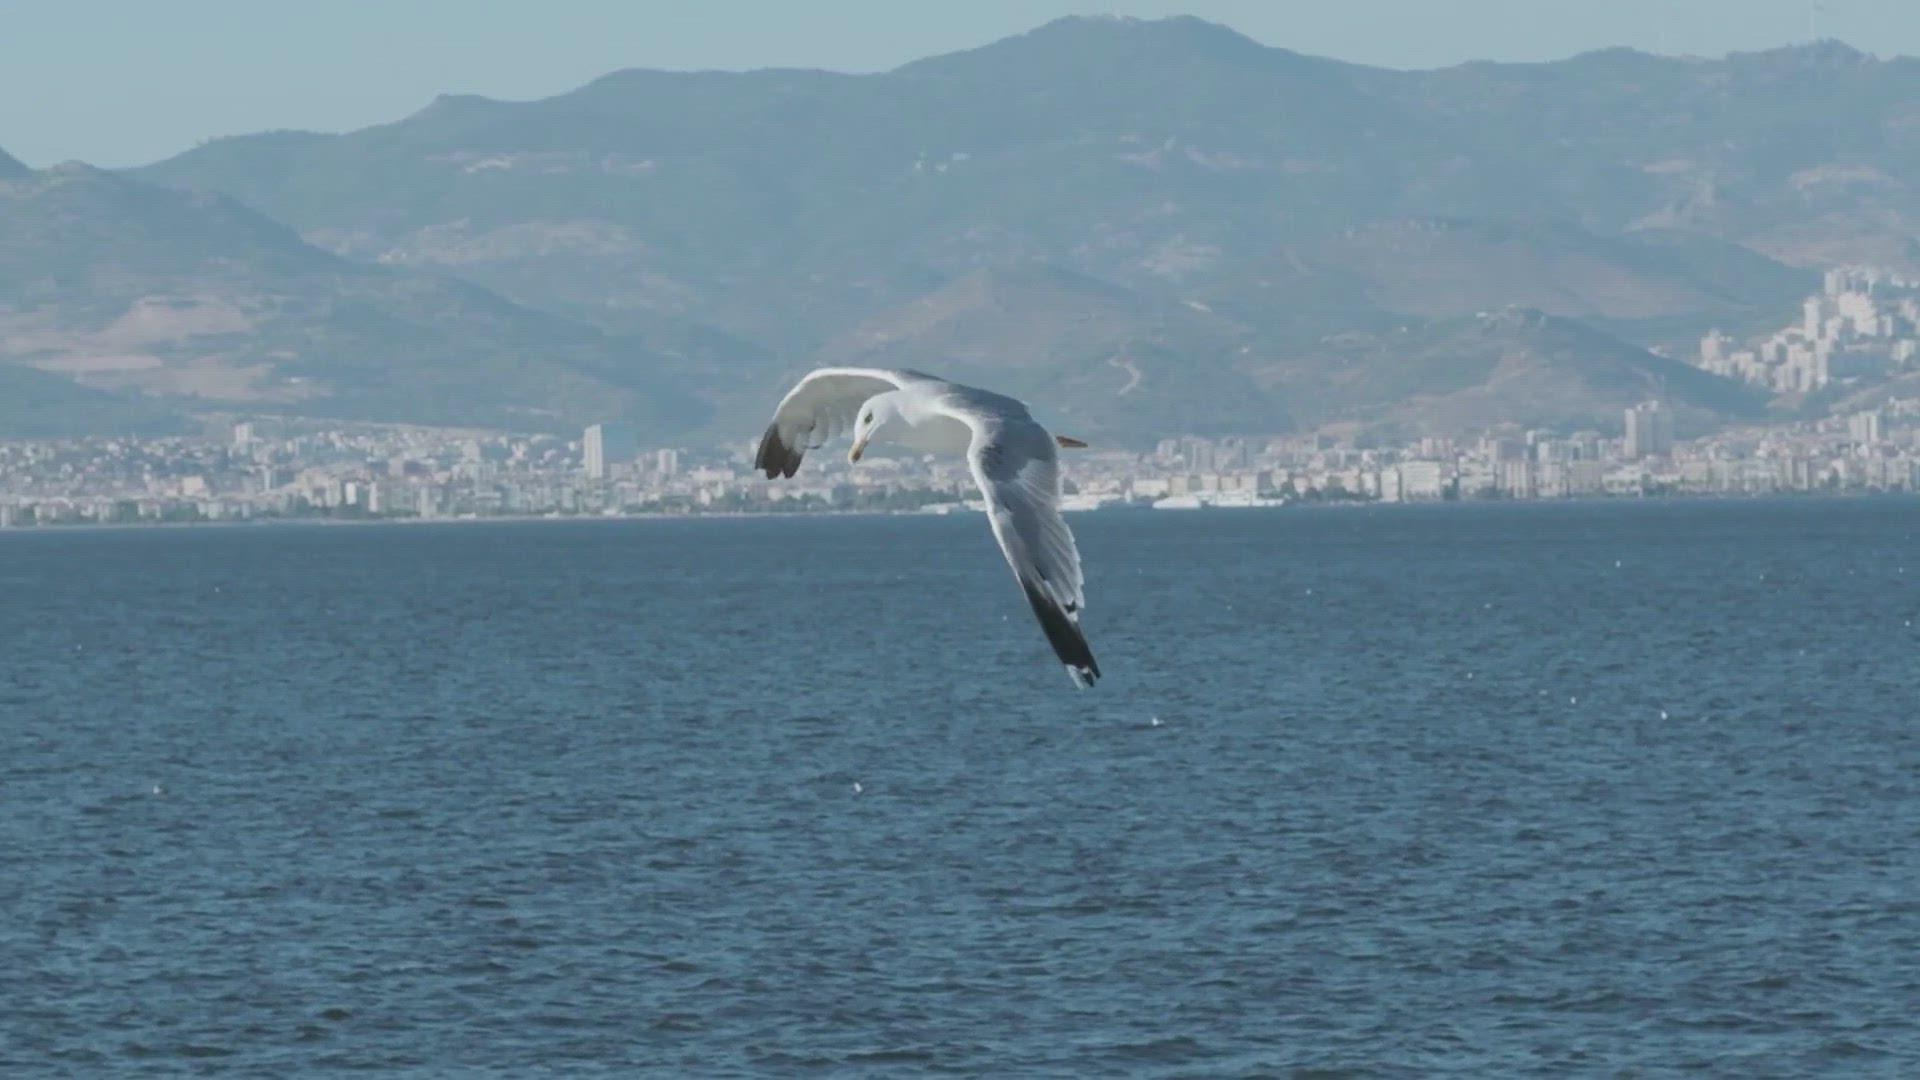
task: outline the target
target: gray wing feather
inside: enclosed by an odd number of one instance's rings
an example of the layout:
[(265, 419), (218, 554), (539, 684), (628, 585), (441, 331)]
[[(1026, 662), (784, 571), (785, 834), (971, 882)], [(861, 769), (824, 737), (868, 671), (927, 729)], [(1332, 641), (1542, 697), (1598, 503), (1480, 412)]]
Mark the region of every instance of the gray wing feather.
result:
[(1000, 424), (978, 425), (968, 459), (985, 499), (992, 530), (1046, 635), (1077, 685), (1090, 687), (1100, 670), (1079, 627), (1079, 615), (1084, 607), (1084, 579), (1076, 544), (1059, 507), (1062, 486), (1053, 439), (1040, 425), (1024, 418)]
[(819, 368), (802, 378), (783, 398), (767, 428), (756, 453), (755, 467), (764, 471), (768, 479), (794, 476), (807, 450), (817, 448), (850, 428), (861, 405), (876, 394), (906, 386), (909, 382), (930, 378), (915, 372), (880, 369), (848, 368)]

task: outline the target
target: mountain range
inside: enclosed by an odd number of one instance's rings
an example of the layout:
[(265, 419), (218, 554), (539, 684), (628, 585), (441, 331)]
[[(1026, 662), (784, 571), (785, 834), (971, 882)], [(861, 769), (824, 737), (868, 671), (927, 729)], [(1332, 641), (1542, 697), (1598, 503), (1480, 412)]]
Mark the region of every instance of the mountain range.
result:
[(1766, 411), (1752, 392), (1667, 359), (1711, 326), (1737, 334), (1788, 322), (1822, 266), (1845, 262), (1919, 270), (1920, 60), (1878, 60), (1834, 41), (1705, 61), (1611, 49), (1544, 64), (1473, 63), (1435, 71), (1380, 70), (1268, 47), (1200, 19), (1066, 18), (996, 43), (879, 73), (619, 71), (555, 98), (517, 103), (451, 95), (392, 123), (340, 135), (282, 132), (224, 138), (117, 175), (72, 165), (35, 173), (0, 154), (0, 357), (128, 401), (183, 413), (216, 408), (558, 430), (623, 415), (660, 441), (750, 432), (786, 383), (815, 362), (898, 364), (987, 382), (1033, 400), (1089, 436), (1128, 443), (1181, 432), (1455, 432), (1492, 422), (1618, 429), (1622, 407), (1658, 392), (1701, 426)]

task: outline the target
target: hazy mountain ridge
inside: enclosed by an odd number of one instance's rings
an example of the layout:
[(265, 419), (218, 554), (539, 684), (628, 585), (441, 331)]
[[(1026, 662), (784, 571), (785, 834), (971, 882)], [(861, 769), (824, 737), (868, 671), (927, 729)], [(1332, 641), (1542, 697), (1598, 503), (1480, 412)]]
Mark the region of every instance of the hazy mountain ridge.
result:
[(1084, 431), (1279, 430), (1293, 426), (1285, 407), (1262, 394), (1235, 365), (1239, 347), (1256, 339), (1251, 329), (1200, 305), (1170, 302), (1048, 264), (975, 271), (868, 319), (821, 351), (823, 361), (852, 365), (923, 368), (989, 386), (1016, 386), (1052, 415)]
[(1585, 428), (1612, 430), (1624, 408), (1654, 398), (1666, 400), (1688, 432), (1699, 433), (1729, 419), (1755, 419), (1765, 412), (1765, 396), (1749, 388), (1623, 342), (1578, 321), (1531, 309), (1512, 308), (1438, 322), (1420, 334), (1349, 334), (1323, 343), (1314, 352), (1257, 365), (1258, 380), (1268, 392), (1293, 402), (1303, 420), (1316, 425), (1343, 426), (1376, 439), (1407, 438), (1432, 432), (1467, 432), (1508, 424), (1569, 432)]
[[(1806, 170), (1868, 167), (1895, 179), (1920, 164), (1920, 62), (1874, 60), (1835, 43), (1696, 62), (1608, 49), (1549, 64), (1471, 64), (1425, 73), (1366, 68), (1268, 47), (1197, 19), (1138, 21), (1069, 18), (994, 44), (866, 76), (780, 70), (739, 73), (616, 72), (568, 94), (526, 103), (447, 97), (399, 122), (338, 137), (271, 136), (221, 140), (144, 170), (166, 181), (228, 190), (302, 229), (390, 221), (420, 227), (489, 208), (516, 221), (542, 218), (540, 202), (566, 192), (589, 196), (569, 205), (635, 227), (701, 176), (730, 182), (700, 197), (731, 200), (734, 211), (780, 211), (765, 224), (808, 230), (806, 213), (862, 206), (881, 216), (906, 208), (872, 204), (876, 196), (908, 203), (936, 170), (946, 188), (995, 187), (1002, 221), (1055, 202), (1042, 168), (1070, 155), (1080, 180), (1097, 176), (1111, 186), (1066, 185), (1075, 201), (1114, 211), (1141, 194), (1121, 181), (1149, 173), (1164, 182), (1149, 192), (1226, 205), (1308, 233), (1388, 216), (1545, 217), (1615, 232), (1714, 192), (1714, 202), (1683, 216), (1734, 240), (1807, 195)], [(543, 188), (551, 197), (507, 210), (489, 198), (518, 186)], [(400, 205), (394, 181), (410, 179), (445, 202)], [(598, 179), (644, 181), (647, 206), (613, 204), (623, 186)], [(1023, 174), (996, 178), (993, 158), (1018, 154)], [(1913, 195), (1895, 180), (1906, 212)]]
[(1716, 318), (1735, 322), (1788, 308), (1817, 283), (1813, 274), (1781, 265), (1740, 246), (1696, 233), (1658, 229), (1639, 230), (1616, 237), (1598, 236), (1564, 223), (1458, 219), (1400, 218), (1346, 229), (1305, 249), (1322, 263), (1344, 269), (1369, 284), (1368, 299), (1395, 313), (1439, 318), (1502, 306), (1534, 307), (1562, 316), (1655, 324), (1675, 318)]
[(353, 262), (309, 246), (294, 232), (221, 195), (177, 192), (77, 164), (0, 182), (0, 363), (25, 364), (97, 389), (204, 407), (220, 406), (359, 418), (567, 429), (598, 414), (697, 419), (688, 397), (673, 387), (671, 365), (657, 357), (621, 366), (618, 341), (584, 326), (514, 305), (462, 280)]
[[(1265, 430), (1343, 421), (1454, 426), (1452, 417), (1529, 410), (1536, 383), (1483, 368), (1485, 408), (1439, 409), (1458, 389), (1434, 367), (1400, 364), (1396, 350), (1339, 350), (1326, 342), (1370, 338), (1438, 352), (1465, 347), (1459, 320), (1515, 306), (1586, 321), (1635, 345), (1594, 334), (1501, 347), (1586, 351), (1589, 364), (1640, 370), (1648, 343), (1682, 344), (1708, 326), (1757, 327), (1787, 319), (1823, 262), (1907, 252), (1920, 201), (1906, 182), (1920, 158), (1920, 62), (1876, 60), (1835, 43), (1697, 61), (1608, 49), (1548, 64), (1472, 64), (1424, 73), (1380, 70), (1268, 47), (1199, 19), (1066, 18), (999, 42), (869, 76), (785, 70), (726, 73), (615, 72), (568, 93), (528, 103), (449, 95), (396, 122), (343, 135), (280, 132), (218, 140), (133, 174), (176, 187), (220, 191), (295, 227), (310, 242), (355, 260), (456, 275), (580, 332), (600, 335), (580, 364), (698, 394), (726, 429), (749, 420), (761, 394), (817, 360), (900, 363), (992, 379), (1018, 394), (1055, 397), (1088, 431)], [(1569, 376), (1567, 420), (1617, 427), (1618, 381)], [(1700, 390), (1701, 410), (1745, 408), (1749, 399)]]
[(0, 362), (0, 439), (33, 439), (60, 438), (80, 434), (116, 436), (144, 436), (176, 433), (188, 429), (188, 421), (160, 403), (136, 394), (116, 393), (85, 387), (68, 378), (23, 365)]

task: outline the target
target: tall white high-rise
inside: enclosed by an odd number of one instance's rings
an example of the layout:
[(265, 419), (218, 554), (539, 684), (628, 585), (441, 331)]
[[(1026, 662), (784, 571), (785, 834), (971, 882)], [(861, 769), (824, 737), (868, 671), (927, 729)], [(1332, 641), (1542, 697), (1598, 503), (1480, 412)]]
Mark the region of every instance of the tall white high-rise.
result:
[(1872, 445), (1879, 443), (1882, 437), (1882, 416), (1878, 410), (1867, 410), (1852, 415), (1849, 419), (1849, 434), (1852, 441), (1859, 444)]
[(676, 475), (678, 471), (678, 454), (676, 449), (667, 448), (659, 450), (656, 457), (658, 474), (669, 477)]
[(606, 478), (605, 434), (603, 425), (596, 424), (586, 428), (583, 437), (586, 476), (590, 479), (599, 480)]
[(1657, 400), (1627, 409), (1625, 415), (1626, 436), (1624, 449), (1626, 457), (1633, 460), (1664, 456), (1671, 451), (1674, 439), (1673, 414), (1663, 408)]
[(255, 440), (255, 432), (254, 425), (249, 422), (235, 424), (233, 431), (233, 444), (236, 449), (244, 451), (252, 445)]

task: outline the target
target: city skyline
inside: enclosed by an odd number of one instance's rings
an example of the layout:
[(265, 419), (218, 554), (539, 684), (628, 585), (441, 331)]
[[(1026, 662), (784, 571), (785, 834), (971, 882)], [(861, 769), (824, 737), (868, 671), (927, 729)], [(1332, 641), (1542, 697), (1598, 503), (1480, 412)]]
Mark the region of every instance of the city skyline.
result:
[[(610, 457), (607, 428), (592, 424), (576, 438), (406, 428), (311, 431), (274, 437), (257, 421), (241, 421), (228, 439), (86, 440), (58, 443), (0, 443), (0, 526), (242, 520), (315, 517), (449, 519), (866, 510), (941, 512), (980, 509), (975, 483), (964, 462), (931, 461), (881, 446), (857, 467), (825, 454), (792, 482), (772, 483), (752, 469), (752, 440), (718, 448), (648, 447), (626, 442)], [(1069, 512), (1138, 506), (1177, 509), (1277, 506), (1319, 501), (1410, 502), (1874, 491), (1920, 493), (1920, 401), (1908, 401), (1788, 426), (1732, 429), (1676, 442), (1672, 413), (1653, 400), (1624, 411), (1624, 436), (1506, 427), (1469, 438), (1428, 437), (1400, 446), (1361, 448), (1323, 435), (1162, 439), (1150, 452), (1092, 450), (1076, 454), (1066, 472)]]

